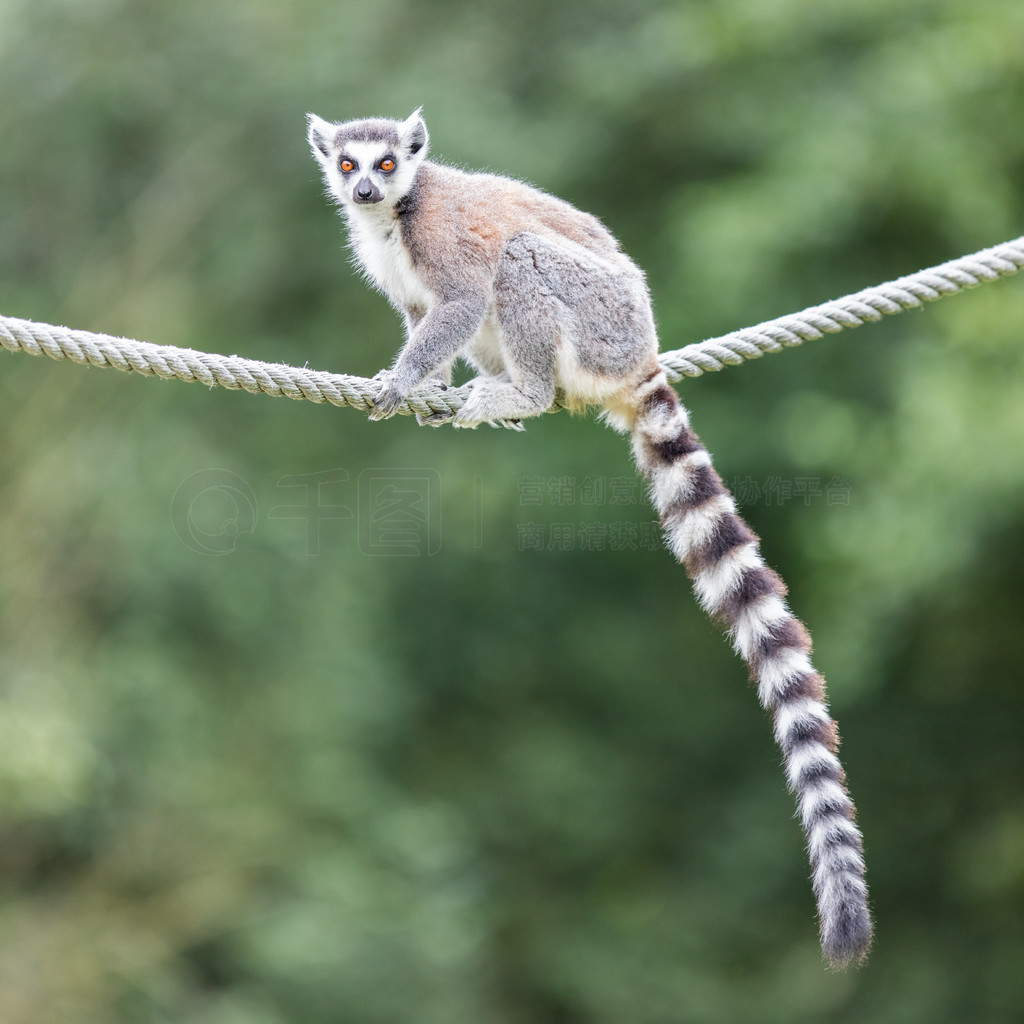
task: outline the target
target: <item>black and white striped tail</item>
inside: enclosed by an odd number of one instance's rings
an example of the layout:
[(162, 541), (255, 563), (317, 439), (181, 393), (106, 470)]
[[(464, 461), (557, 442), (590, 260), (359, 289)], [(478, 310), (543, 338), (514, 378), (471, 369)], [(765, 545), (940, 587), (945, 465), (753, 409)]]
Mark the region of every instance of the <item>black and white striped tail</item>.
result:
[(648, 480), (670, 549), (689, 572), (702, 607), (727, 626), (735, 649), (748, 664), (762, 704), (773, 716), (775, 737), (783, 753), (789, 785), (796, 797), (810, 856), (823, 952), (833, 966), (842, 967), (865, 958), (872, 938), (861, 836), (838, 756), (838, 732), (827, 710), (824, 681), (809, 661), (810, 635), (785, 602), (786, 588), (779, 576), (764, 564), (757, 537), (737, 514), (734, 500), (712, 466), (708, 452), (690, 428), (688, 414), (660, 371), (641, 386), (638, 417), (632, 431), (636, 461)]

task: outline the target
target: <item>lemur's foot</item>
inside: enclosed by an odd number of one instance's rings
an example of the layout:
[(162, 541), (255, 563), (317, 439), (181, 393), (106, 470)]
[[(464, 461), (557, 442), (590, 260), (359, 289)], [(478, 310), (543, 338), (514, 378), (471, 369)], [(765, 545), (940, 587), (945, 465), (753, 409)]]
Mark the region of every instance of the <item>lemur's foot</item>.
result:
[(471, 383), (471, 389), (463, 406), (455, 417), (454, 426), (464, 428), (474, 428), (482, 423), (524, 431), (521, 419), (526, 416), (537, 415), (548, 406), (543, 402), (533, 398), (520, 387), (502, 378), (478, 378)]
[(416, 414), (417, 423), (421, 426), (437, 427), (443, 425), (452, 421), (456, 414), (450, 410), (443, 410), (429, 414)]

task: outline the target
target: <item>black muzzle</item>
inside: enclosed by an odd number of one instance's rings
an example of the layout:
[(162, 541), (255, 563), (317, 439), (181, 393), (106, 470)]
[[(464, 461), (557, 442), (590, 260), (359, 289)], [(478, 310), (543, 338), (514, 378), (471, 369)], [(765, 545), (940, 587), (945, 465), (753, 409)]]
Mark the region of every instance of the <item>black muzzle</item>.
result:
[(356, 204), (372, 204), (377, 203), (383, 200), (383, 196), (380, 191), (369, 178), (364, 177), (358, 181), (353, 190), (353, 199)]

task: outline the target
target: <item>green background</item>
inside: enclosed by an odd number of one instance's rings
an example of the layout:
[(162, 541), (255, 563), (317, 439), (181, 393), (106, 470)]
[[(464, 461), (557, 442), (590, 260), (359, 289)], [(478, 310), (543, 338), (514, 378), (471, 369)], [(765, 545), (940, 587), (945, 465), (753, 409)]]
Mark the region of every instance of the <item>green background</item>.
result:
[[(406, 417), (372, 425), (355, 412), (0, 354), (0, 1018), (7, 1024), (174, 1022), (185, 1024), (673, 1024), (1017, 1021), (1024, 1001), (1024, 699), (1018, 666), (1024, 604), (1024, 281), (1011, 280), (679, 387), (694, 420), (816, 639), (866, 840), (878, 942), (865, 969), (832, 975), (820, 961), (805, 854), (768, 726), (737, 658), (695, 605), (684, 573), (656, 543), (624, 440), (587, 417), (546, 416), (525, 432), (422, 430)], [(1024, 221), (1024, 7), (1019, 0), (727, 0), (562, 2), (0, 0), (0, 313), (160, 342), (372, 376), (400, 344), (399, 319), (353, 272), (304, 138), (304, 117), (404, 116), (423, 103), (436, 158), (522, 177), (600, 216), (649, 275), (664, 349), (677, 348), (1017, 236)], [(426, 516), (403, 531), (378, 515), (391, 499)]]

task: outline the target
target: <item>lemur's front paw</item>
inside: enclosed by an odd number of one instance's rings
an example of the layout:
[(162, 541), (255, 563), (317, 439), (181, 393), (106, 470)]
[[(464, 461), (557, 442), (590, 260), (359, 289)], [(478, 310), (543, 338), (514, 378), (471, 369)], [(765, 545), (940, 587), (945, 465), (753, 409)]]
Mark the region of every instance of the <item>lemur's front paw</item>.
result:
[[(379, 387), (376, 396), (371, 400), (373, 407), (369, 414), (369, 419), (378, 420), (392, 416), (406, 399), (412, 389), (399, 381), (394, 370), (382, 370), (370, 380)], [(422, 425), (439, 425), (450, 420), (454, 414), (446, 411), (426, 415), (416, 414), (417, 421)], [(441, 377), (427, 379), (423, 384), (447, 391), (448, 382)]]
[(370, 420), (380, 420), (393, 416), (407, 396), (407, 392), (396, 384), (389, 371), (384, 371), (372, 378), (379, 385), (379, 389), (372, 401), (373, 407), (369, 413)]

